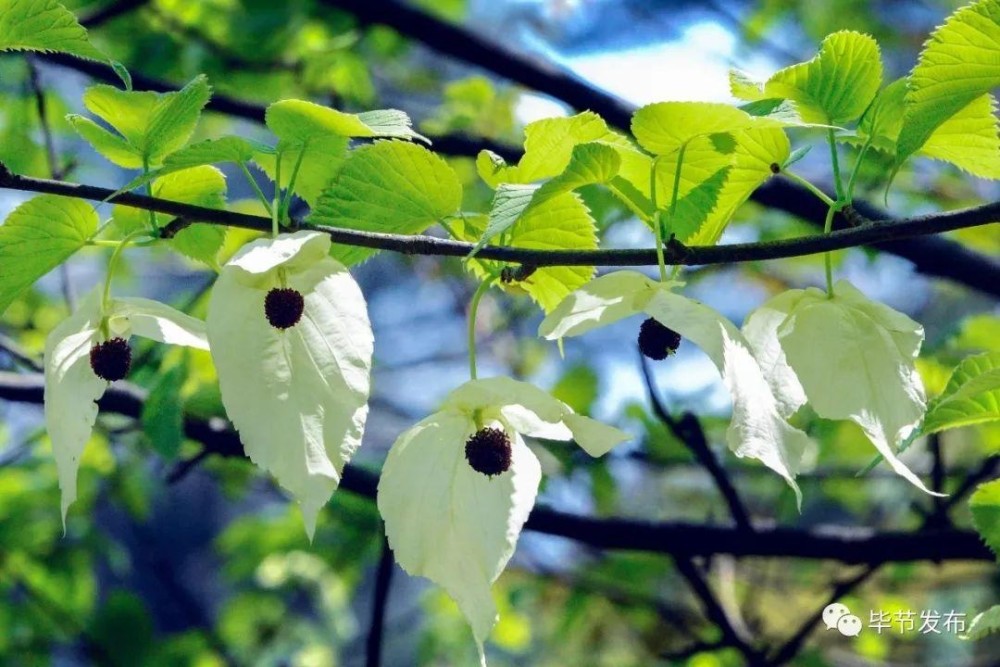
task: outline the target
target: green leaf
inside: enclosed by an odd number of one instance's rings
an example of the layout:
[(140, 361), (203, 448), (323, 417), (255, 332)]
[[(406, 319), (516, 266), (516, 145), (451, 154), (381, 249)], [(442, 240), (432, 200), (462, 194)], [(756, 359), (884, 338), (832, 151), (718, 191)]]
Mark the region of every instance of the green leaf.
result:
[(754, 80), (748, 73), (735, 69), (730, 69), (728, 74), (730, 90), (731, 95), (738, 99), (750, 102), (765, 99), (764, 88), (764, 83)]
[[(443, 218), (454, 214), (461, 204), (462, 186), (456, 174), (444, 160), (422, 146), (398, 141), (380, 141), (353, 151), (330, 187), (323, 194), (308, 219), (310, 223), (349, 229), (408, 235), (419, 234)], [(353, 264), (368, 258), (377, 251), (371, 249), (334, 245), (333, 256), (348, 264)]]
[(118, 132), (120, 136), (116, 136), (93, 122), (78, 116), (69, 116), (69, 120), (81, 136), (93, 145), (95, 149), (110, 160), (126, 168), (158, 167), (167, 155), (183, 147), (193, 134), (202, 110), (211, 95), (211, 89), (204, 76), (198, 76), (179, 91), (164, 93), (125, 91), (106, 85), (91, 86), (84, 92), (84, 104), (89, 111), (102, 119)]
[(802, 118), (808, 122), (832, 124), (836, 125), (852, 121), (860, 117), (879, 90), (882, 77), (882, 65), (878, 45), (870, 36), (851, 31), (841, 31), (830, 35), (822, 42), (819, 52), (812, 60), (794, 65), (775, 73), (767, 82), (764, 89), (766, 96), (785, 98), (794, 102)]
[(526, 184), (563, 174), (570, 162), (574, 147), (581, 143), (600, 142), (630, 148), (631, 144), (627, 139), (609, 129), (605, 121), (593, 112), (584, 112), (571, 117), (546, 119), (530, 123), (525, 129), (525, 153), (517, 165), (509, 165), (500, 157), (488, 151), (482, 151), (477, 158), (477, 167), (480, 177), (491, 187), (495, 188), (502, 183)]
[[(151, 191), (155, 197), (211, 208), (221, 209), (225, 207), (226, 180), (222, 172), (213, 166), (201, 166), (170, 173), (154, 180)], [(217, 268), (216, 258), (226, 236), (227, 227), (202, 223), (195, 223), (179, 231), (170, 242), (172, 248), (191, 258)], [(147, 211), (117, 204), (113, 210), (113, 223), (121, 234), (148, 227), (149, 215)], [(169, 223), (173, 218), (167, 214), (157, 213), (155, 217), (157, 226), (161, 227)]]
[(632, 116), (631, 129), (641, 147), (654, 155), (666, 155), (674, 152), (693, 139), (723, 132), (730, 132), (750, 127), (756, 120), (748, 113), (728, 104), (700, 102), (661, 102), (642, 107)]
[(782, 164), (789, 160), (790, 143), (784, 131), (776, 128), (747, 129), (736, 134), (737, 144), (724, 182), (715, 205), (704, 222), (686, 242), (690, 245), (713, 245), (717, 242), (739, 207), (745, 203), (752, 193), (773, 175), (771, 165)]
[(973, 525), (984, 541), (995, 554), (1000, 555), (1000, 480), (994, 480), (980, 485), (969, 499), (969, 506), (971, 511)]
[(198, 166), (231, 162), (239, 164), (249, 163), (256, 155), (261, 153), (265, 154), (274, 153), (274, 149), (262, 143), (236, 136), (227, 136), (217, 139), (211, 139), (192, 144), (173, 153), (164, 160), (164, 170), (174, 171)]
[(181, 388), (186, 379), (186, 370), (183, 363), (179, 363), (158, 374), (155, 382), (143, 407), (142, 418), (143, 429), (155, 450), (162, 456), (168, 459), (175, 459), (184, 440), (183, 421), (183, 405), (180, 395)]
[(590, 413), (593, 406), (599, 396), (599, 379), (596, 372), (589, 365), (577, 364), (566, 369), (551, 391), (552, 396), (570, 406), (575, 413), (585, 415)]
[[(512, 247), (553, 250), (557, 249), (592, 250), (597, 248), (598, 242), (595, 224), (587, 208), (576, 193), (568, 192), (547, 199), (527, 211), (510, 231), (507, 244)], [(540, 267), (524, 280), (510, 284), (500, 284), (504, 290), (514, 293), (526, 293), (546, 312), (551, 311), (571, 292), (585, 284), (594, 274), (594, 267)], [(485, 229), (486, 221), (485, 216), (480, 219), (471, 218), (466, 220), (466, 224), (457, 224), (453, 227), (461, 238), (472, 241), (481, 237)], [(499, 265), (494, 262), (482, 262), (475, 260), (466, 265), (481, 278), (490, 270), (499, 271)]]
[(307, 101), (291, 99), (276, 102), (269, 106), (266, 113), (266, 124), (271, 131), (290, 147), (297, 148), (314, 139), (330, 135), (353, 137), (412, 139), (429, 140), (412, 130), (410, 118), (405, 112), (393, 109), (375, 110), (354, 115), (342, 112)]
[(997, 46), (1000, 42), (1000, 0), (980, 0), (959, 10), (950, 16), (944, 24), (933, 32), (910, 75), (902, 126), (897, 149), (896, 164), (900, 164), (924, 145), (938, 127), (978, 98), (1000, 86), (1000, 59), (996, 58)]
[(40, 195), (18, 206), (0, 227), (0, 314), (4, 311), (19, 294), (48, 272), (66, 260), (84, 245), (95, 232), (100, 221), (92, 206), (84, 201), (50, 195)]
[(724, 167), (687, 193), (684, 197), (679, 198), (673, 215), (664, 212), (664, 230), (668, 237), (672, 235), (680, 242), (687, 243), (703, 226), (716, 206), (730, 171), (730, 167)]
[(86, 31), (71, 12), (55, 0), (0, 0), (0, 51), (19, 50), (66, 53), (82, 58), (104, 62), (108, 62), (107, 57), (90, 43)]
[(141, 151), (121, 137), (105, 129), (90, 119), (70, 113), (66, 118), (78, 134), (85, 140), (100, 154), (116, 165), (128, 169), (140, 169), (143, 165)]
[(948, 429), (996, 420), (1000, 419), (1000, 351), (967, 357), (954, 370), (942, 394), (932, 402), (928, 409), (922, 428), (923, 433), (928, 434)]
[(197, 125), (202, 110), (211, 97), (211, 89), (204, 75), (199, 75), (177, 92), (162, 94), (152, 112), (145, 134), (144, 152), (151, 165), (160, 164), (163, 158), (181, 148), (189, 141)]
[(1000, 632), (1000, 605), (995, 605), (989, 609), (976, 615), (971, 621), (967, 631), (962, 637), (962, 639), (971, 640), (979, 640), (989, 636)]
[(586, 185), (609, 182), (616, 176), (622, 160), (614, 147), (598, 142), (574, 145), (570, 160), (564, 171), (541, 186), (514, 184), (501, 184), (497, 189), (489, 216), (489, 224), (469, 256), (474, 255), (494, 238), (511, 228), (528, 210), (558, 195), (575, 190)]

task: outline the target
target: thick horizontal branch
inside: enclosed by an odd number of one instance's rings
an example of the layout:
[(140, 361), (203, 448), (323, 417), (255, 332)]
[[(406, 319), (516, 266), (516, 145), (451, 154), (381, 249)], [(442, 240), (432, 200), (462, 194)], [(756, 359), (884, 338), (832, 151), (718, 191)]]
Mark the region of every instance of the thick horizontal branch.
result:
[[(948, 529), (913, 532), (876, 532), (868, 528), (836, 527), (808, 529), (756, 526), (753, 532), (733, 527), (711, 526), (680, 522), (660, 522), (588, 517), (536, 506), (525, 527), (539, 533), (563, 537), (597, 548), (640, 551), (685, 556), (704, 556), (715, 555), (788, 557), (872, 564), (926, 560), (993, 560), (992, 554), (972, 531)], [(185, 434), (212, 453), (224, 457), (244, 457), (244, 450), (237, 434), (224, 419), (202, 420), (188, 417), (185, 421)], [(0, 372), (0, 400), (33, 404), (43, 403), (43, 375)], [(140, 418), (145, 397), (143, 390), (126, 383), (117, 383), (110, 387), (99, 402), (100, 410), (135, 418)], [(378, 478), (376, 473), (348, 464), (340, 488), (370, 499), (376, 496)]]
[[(671, 243), (665, 248), (665, 261), (672, 265), (697, 265), (724, 264), (804, 256), (823, 252), (989, 224), (1000, 219), (1000, 201), (954, 212), (921, 216), (908, 219), (870, 222), (861, 226), (824, 235), (768, 242), (689, 247)], [(131, 193), (117, 194), (108, 188), (24, 177), (11, 173), (0, 165), (0, 187), (23, 191), (52, 194), (95, 201), (108, 201), (175, 216), (189, 222), (200, 222), (265, 231), (271, 230), (271, 220), (265, 217), (203, 207)], [(487, 246), (477, 253), (478, 258), (540, 266), (653, 266), (657, 264), (656, 249), (588, 250), (539, 250), (507, 247)], [(353, 230), (295, 222), (295, 229), (311, 229), (328, 234), (335, 243), (384, 250), (413, 255), (467, 257), (473, 244), (424, 236), (406, 236)]]
[[(895, 240), (874, 244), (877, 249), (899, 256), (913, 263), (917, 271), (927, 275), (950, 279), (1000, 298), (1000, 262), (993, 258), (982, 255), (948, 239), (923, 237)], [(755, 191), (751, 198), (758, 203), (799, 217), (822, 228), (826, 211), (822, 203), (802, 187), (782, 180), (772, 179), (769, 183)], [(510, 162), (517, 162), (522, 152), (520, 148), (494, 142), (487, 139), (456, 135), (431, 136), (435, 149), (444, 154), (475, 157), (484, 148), (500, 155)], [(216, 93), (208, 103), (207, 109), (230, 116), (263, 123), (266, 107)], [(105, 65), (60, 54), (42, 54), (41, 58), (51, 64), (73, 69), (100, 80), (117, 85), (119, 80), (116, 74)], [(136, 89), (165, 92), (177, 89), (174, 85), (134, 72), (132, 76)], [(867, 218), (884, 220), (888, 215), (873, 206), (857, 201), (854, 206)], [(603, 103), (579, 105), (578, 108), (598, 109), (604, 106), (620, 107), (620, 101), (610, 98)], [(518, 67), (535, 67), (533, 61), (508, 53), (510, 64), (518, 63)], [(539, 89), (567, 101), (562, 90)], [(596, 100), (606, 97), (601, 91), (589, 88), (589, 95)], [(462, 39), (469, 38), (470, 33), (454, 27)], [(405, 27), (393, 22), (388, 24), (406, 34)], [(467, 61), (490, 69), (490, 62)], [(621, 112), (613, 112), (608, 118), (622, 120)], [(431, 24), (452, 27), (431, 18)], [(526, 84), (520, 77), (511, 76), (513, 80)], [(834, 223), (844, 224), (839, 215)], [(582, 95), (583, 91), (578, 89), (575, 95)], [(624, 128), (628, 124), (616, 123)]]

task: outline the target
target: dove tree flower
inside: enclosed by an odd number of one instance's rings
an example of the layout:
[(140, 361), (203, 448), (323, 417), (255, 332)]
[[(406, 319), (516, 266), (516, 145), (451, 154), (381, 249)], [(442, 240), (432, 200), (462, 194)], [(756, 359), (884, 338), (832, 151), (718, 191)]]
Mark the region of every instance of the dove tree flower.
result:
[(539, 335), (551, 340), (560, 340), (568, 336), (576, 336), (642, 312), (649, 317), (640, 330), (639, 343), (646, 355), (660, 360), (676, 349), (681, 337), (691, 340), (705, 352), (717, 367), (732, 398), (733, 414), (727, 437), (728, 445), (737, 456), (757, 459), (783, 477), (793, 489), (800, 505), (802, 497), (794, 476), (802, 469), (805, 452), (812, 446), (809, 437), (788, 423), (779, 409), (779, 404), (747, 342), (738, 329), (724, 317), (710, 308), (675, 292), (683, 283), (676, 281), (656, 281), (636, 271), (619, 271), (599, 277), (568, 296), (540, 325)]
[(131, 363), (131, 354), (127, 339), (135, 335), (170, 344), (208, 350), (204, 323), (161, 303), (144, 298), (110, 297), (95, 290), (82, 301), (77, 311), (52, 330), (46, 340), (44, 363), (45, 382), (44, 397), (45, 420), (57, 466), (62, 497), (61, 508), (64, 526), (68, 508), (75, 501), (77, 493), (77, 473), (81, 456), (91, 435), (98, 411), (97, 401), (104, 393), (110, 382), (126, 377)]
[(207, 326), (224, 406), (239, 434), (249, 457), (300, 502), (307, 533), (312, 539), (318, 514), (339, 484), (344, 467), (361, 442), (367, 415), (373, 339), (364, 297), (346, 268), (329, 256), (331, 241), (324, 233), (305, 231), (256, 240), (246, 245), (223, 267), (210, 299)]
[(522, 435), (555, 440), (575, 440), (590, 456), (601, 456), (628, 437), (624, 432), (573, 412), (570, 407), (533, 385), (504, 377), (469, 381), (452, 392), (437, 411), (403, 433), (392, 446), (382, 472), (376, 500), (395, 559), (407, 573), (426, 577), (443, 587), (458, 604), (472, 628), (482, 662), (485, 666), (483, 645), (498, 617), (490, 589), (511, 557), (522, 528), (534, 504), (541, 477), (540, 462), (523, 441)]
[(789, 290), (771, 299), (751, 314), (744, 326), (743, 333), (766, 368), (768, 381), (787, 416), (807, 402), (820, 417), (836, 420), (848, 419), (858, 424), (893, 470), (919, 488), (930, 493), (924, 484), (896, 455), (899, 445), (917, 429), (925, 412), (924, 386), (914, 364), (924, 337), (922, 325), (881, 303), (870, 300), (848, 282), (838, 280), (831, 293), (815, 288)]

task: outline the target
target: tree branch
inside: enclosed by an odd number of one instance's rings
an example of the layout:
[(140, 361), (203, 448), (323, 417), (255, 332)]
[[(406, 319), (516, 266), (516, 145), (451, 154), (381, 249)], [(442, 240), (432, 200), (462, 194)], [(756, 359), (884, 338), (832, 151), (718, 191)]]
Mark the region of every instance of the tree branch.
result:
[[(753, 533), (733, 528), (677, 522), (661, 522), (581, 516), (538, 506), (533, 510), (526, 525), (528, 530), (567, 538), (596, 548), (639, 551), (689, 557), (721, 554), (831, 560), (847, 563), (879, 564), (889, 562), (964, 560), (993, 561), (995, 556), (982, 544), (977, 532), (962, 530), (923, 530), (916, 532), (876, 531), (862, 527), (827, 526), (808, 529), (758, 525)], [(218, 456), (246, 458), (237, 433), (222, 418), (203, 420), (187, 417), (184, 424), (185, 435)], [(43, 375), (0, 372), (0, 400), (42, 405), (44, 390)], [(98, 402), (100, 410), (139, 419), (146, 396), (144, 390), (120, 381), (109, 388)], [(340, 488), (373, 500), (377, 494), (378, 474), (349, 464), (345, 469)]]
[(387, 540), (383, 536), (380, 556), (377, 567), (374, 588), (372, 614), (366, 644), (366, 667), (381, 667), (382, 646), (387, 606), (393, 572), (393, 556)]
[(709, 447), (704, 431), (696, 416), (689, 412), (684, 413), (680, 420), (674, 419), (667, 410), (656, 390), (646, 357), (640, 354), (640, 363), (649, 397), (652, 403), (654, 412), (676, 438), (683, 442), (709, 474), (726, 502), (732, 517), (738, 527), (745, 530), (754, 530), (748, 513), (729, 477)]
[[(688, 247), (671, 243), (665, 250), (665, 261), (672, 265), (726, 264), (803, 256), (894, 239), (925, 235), (989, 224), (1000, 219), (1000, 201), (973, 208), (898, 220), (879, 221), (829, 234), (767, 242)], [(131, 193), (118, 194), (107, 188), (25, 177), (13, 174), (0, 165), (0, 188), (51, 194), (96, 201), (107, 201), (171, 215), (188, 220), (263, 231), (271, 230), (271, 220), (264, 217), (208, 208)], [(652, 249), (624, 250), (537, 250), (507, 247), (487, 246), (477, 253), (478, 258), (542, 266), (653, 266), (657, 264), (656, 250)], [(412, 255), (467, 257), (473, 248), (473, 244), (422, 236), (408, 236), (352, 230), (321, 225), (307, 225), (293, 220), (295, 229), (311, 229), (328, 234), (334, 243), (385, 250)]]
[[(913, 263), (917, 271), (928, 275), (950, 279), (1000, 298), (1000, 262), (969, 249), (951, 240), (939, 238), (910, 238), (878, 242), (874, 244), (877, 249), (902, 257)], [(818, 227), (822, 227), (826, 211), (825, 206), (802, 186), (773, 179), (752, 194), (750, 198), (758, 203), (799, 217)], [(474, 157), (483, 149), (491, 150), (510, 162), (516, 162), (523, 152), (520, 148), (497, 143), (487, 139), (456, 135), (431, 136), (434, 146), (440, 153)], [(117, 85), (120, 81), (115, 73), (106, 65), (55, 53), (38, 55), (39, 59), (86, 74), (98, 80)], [(206, 107), (212, 111), (257, 122), (264, 123), (265, 107), (220, 94), (214, 94)], [(133, 72), (132, 78), (136, 89), (164, 92), (177, 90), (177, 86)], [(886, 213), (861, 201), (855, 201), (855, 208), (871, 219), (885, 219), (889, 217)], [(835, 217), (835, 229), (844, 226), (843, 216)], [(599, 91), (591, 90), (591, 94), (602, 95)], [(580, 108), (596, 108), (592, 104)], [(489, 63), (480, 63), (489, 70)]]

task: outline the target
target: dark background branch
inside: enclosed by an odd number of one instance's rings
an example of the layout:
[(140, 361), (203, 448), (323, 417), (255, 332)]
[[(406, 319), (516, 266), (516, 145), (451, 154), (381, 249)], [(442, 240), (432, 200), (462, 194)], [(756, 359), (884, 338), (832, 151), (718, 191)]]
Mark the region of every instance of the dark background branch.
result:
[[(528, 530), (564, 537), (596, 548), (642, 551), (688, 557), (721, 554), (834, 560), (844, 563), (878, 564), (888, 562), (967, 560), (993, 561), (994, 557), (975, 532), (955, 529), (940, 530), (926, 529), (915, 532), (877, 531), (861, 527), (828, 526), (809, 529), (758, 525), (753, 532), (735, 528), (676, 522), (656, 522), (628, 519), (588, 517), (536, 506), (525, 525)], [(236, 431), (222, 418), (206, 420), (186, 418), (185, 435), (218, 456), (246, 458)], [(0, 372), (0, 400), (42, 405), (45, 381), (41, 375)], [(145, 397), (144, 391), (126, 383), (117, 383), (110, 387), (98, 403), (101, 410), (136, 418), (140, 417)], [(340, 488), (373, 500), (376, 496), (378, 475), (374, 472), (348, 464)]]

